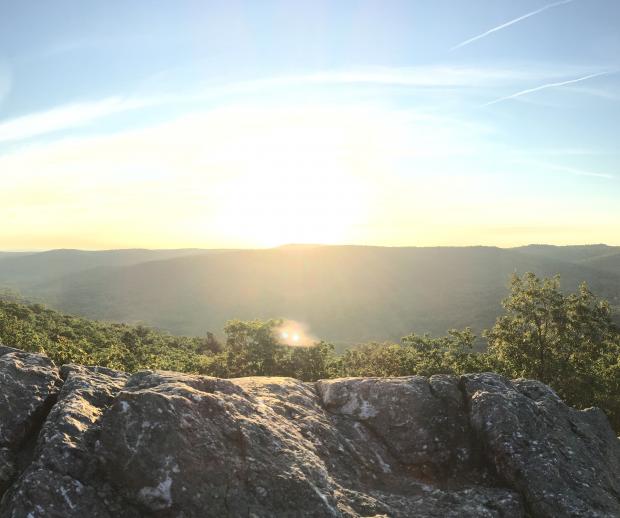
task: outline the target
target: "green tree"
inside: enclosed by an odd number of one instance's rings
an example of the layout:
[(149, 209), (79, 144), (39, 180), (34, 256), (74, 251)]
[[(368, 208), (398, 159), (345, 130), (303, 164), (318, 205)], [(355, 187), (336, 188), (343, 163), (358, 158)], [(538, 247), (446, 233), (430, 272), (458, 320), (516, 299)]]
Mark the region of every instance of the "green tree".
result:
[(384, 343), (371, 342), (362, 344), (345, 351), (337, 363), (337, 371), (339, 376), (367, 376), (390, 377), (411, 375), (417, 373), (418, 365), (416, 361), (417, 357), (403, 345), (386, 342)]
[(200, 341), (198, 348), (198, 352), (202, 354), (206, 354), (211, 353), (216, 354), (222, 352), (223, 348), (222, 344), (220, 343), (212, 332), (208, 331), (205, 338)]
[(224, 329), (226, 336), (226, 357), (229, 377), (272, 375), (276, 374), (276, 359), (278, 351), (281, 347), (276, 336), (276, 329), (282, 322), (274, 319), (265, 321), (256, 320), (250, 321), (232, 320), (227, 323)]
[(411, 334), (403, 338), (400, 344), (372, 342), (360, 345), (347, 351), (334, 364), (337, 368), (331, 369), (340, 375), (349, 376), (396, 376), (417, 375), (430, 376), (436, 374), (460, 374), (480, 369), (480, 355), (474, 352), (473, 347), (476, 337), (470, 328), (462, 330), (451, 330), (445, 337), (433, 337), (427, 334), (423, 335)]
[(462, 330), (451, 329), (445, 337), (433, 337), (428, 334), (422, 335), (410, 334), (402, 339), (402, 343), (414, 352), (416, 359), (416, 373), (428, 376), (435, 374), (461, 374), (478, 369), (479, 363), (478, 356), (473, 349), (477, 337), (469, 327)]
[(327, 342), (321, 341), (309, 346), (301, 346), (297, 347), (287, 346), (282, 346), (282, 350), (280, 355), (278, 372), (282, 375), (296, 378), (305, 381), (313, 381), (333, 377), (336, 372), (334, 368), (335, 355), (334, 352), (334, 345)]
[(513, 276), (510, 285), (510, 296), (502, 302), (506, 313), (498, 318), (493, 328), (485, 333), (489, 345), (488, 350), (491, 362), (508, 376), (535, 378), (550, 385), (570, 404), (580, 407), (597, 405), (606, 410), (616, 427), (620, 426), (619, 396), (610, 397), (618, 387), (618, 365), (620, 361), (619, 331), (613, 321), (610, 306), (606, 301), (598, 299), (583, 283), (575, 293), (564, 294), (561, 290), (559, 277), (540, 279), (532, 273), (526, 273), (523, 277)]

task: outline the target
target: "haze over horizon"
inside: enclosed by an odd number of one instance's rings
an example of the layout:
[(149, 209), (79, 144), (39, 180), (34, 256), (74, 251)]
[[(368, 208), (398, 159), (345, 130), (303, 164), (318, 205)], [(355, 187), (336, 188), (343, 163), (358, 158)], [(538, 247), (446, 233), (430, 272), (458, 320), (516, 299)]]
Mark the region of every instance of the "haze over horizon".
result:
[(242, 251), (261, 250), (267, 250), (276, 248), (299, 247), (369, 247), (392, 248), (491, 248), (508, 249), (539, 246), (546, 247), (570, 248), (573, 247), (608, 247), (611, 249), (620, 246), (620, 244), (610, 243), (569, 243), (560, 245), (556, 245), (547, 243), (526, 243), (503, 247), (495, 245), (467, 244), (461, 245), (433, 245), (427, 246), (412, 244), (390, 245), (377, 245), (365, 243), (284, 243), (279, 245), (260, 247), (243, 247), (227, 248), (213, 247), (209, 248), (193, 247), (169, 248), (132, 247), (116, 248), (76, 248), (72, 247), (28, 249), (0, 249), (0, 252), (31, 253), (38, 253), (60, 251), (107, 252), (133, 250), (170, 251), (187, 249), (188, 250), (206, 251), (217, 250), (238, 250)]
[(252, 248), (294, 243), (437, 246), (599, 243), (620, 244), (620, 73), (620, 3), (614, 0), (432, 1), (294, 2), (147, 2), (87, 4), (68, 0), (32, 6), (0, 0), (0, 4), (0, 250), (159, 248)]

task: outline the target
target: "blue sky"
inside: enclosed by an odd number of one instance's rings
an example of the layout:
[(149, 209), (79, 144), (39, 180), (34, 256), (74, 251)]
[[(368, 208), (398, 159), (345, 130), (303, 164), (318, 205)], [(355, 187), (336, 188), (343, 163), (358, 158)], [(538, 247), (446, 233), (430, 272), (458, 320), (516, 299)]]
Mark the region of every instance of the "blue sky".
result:
[(0, 218), (0, 249), (219, 246), (270, 246), (288, 242), (360, 243), (394, 245), (442, 245), (606, 242), (620, 245), (620, 2), (613, 0), (516, 1), (502, 0), (445, 0), (302, 2), (237, 1), (215, 2), (0, 2)]

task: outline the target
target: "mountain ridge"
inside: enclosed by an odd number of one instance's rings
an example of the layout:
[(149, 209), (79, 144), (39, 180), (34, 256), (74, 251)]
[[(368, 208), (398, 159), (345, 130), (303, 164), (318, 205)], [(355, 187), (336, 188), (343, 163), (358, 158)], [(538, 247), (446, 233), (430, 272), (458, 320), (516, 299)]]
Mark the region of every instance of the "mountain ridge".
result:
[(250, 250), (210, 250), (191, 249), (159, 251), (56, 252), (61, 261), (42, 269), (50, 255), (35, 255), (30, 264), (22, 258), (0, 258), (0, 285), (18, 289), (26, 296), (60, 310), (92, 318), (144, 323), (179, 334), (202, 334), (207, 330), (220, 330), (226, 320), (277, 317), (291, 318), (307, 323), (318, 337), (342, 343), (370, 340), (396, 340), (412, 331), (440, 334), (451, 328), (460, 328), (470, 325), (477, 331), (490, 326), (501, 309), (500, 302), (507, 292), (506, 288), (510, 274), (531, 271), (542, 276), (561, 274), (564, 288), (573, 289), (582, 281), (587, 281), (593, 291), (616, 305), (620, 305), (620, 262), (615, 270), (616, 251), (620, 259), (620, 247), (597, 245), (559, 247), (535, 245), (508, 249), (495, 247), (369, 247), (326, 245), (289, 245), (277, 248)]

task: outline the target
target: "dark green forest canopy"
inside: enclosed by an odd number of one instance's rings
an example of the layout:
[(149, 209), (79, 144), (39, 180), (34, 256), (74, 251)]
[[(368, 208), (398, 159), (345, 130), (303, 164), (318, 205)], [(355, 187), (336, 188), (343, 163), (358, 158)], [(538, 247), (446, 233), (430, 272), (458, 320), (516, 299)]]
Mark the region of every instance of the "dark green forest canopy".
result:
[(468, 372), (496, 371), (512, 378), (525, 377), (538, 379), (552, 386), (566, 402), (580, 408), (599, 406), (606, 412), (616, 430), (620, 430), (620, 332), (612, 317), (612, 310), (608, 302), (597, 297), (583, 284), (574, 291), (566, 293), (561, 290), (559, 277), (541, 279), (530, 273), (511, 278), (508, 297), (502, 302), (504, 310), (493, 326), (482, 334), (487, 346), (482, 352), (473, 347), (479, 339), (470, 328), (451, 330), (443, 337), (411, 333), (398, 342), (371, 342), (359, 344), (335, 355), (333, 344), (321, 341), (308, 346), (293, 347), (282, 344), (277, 331), (282, 321), (277, 319), (228, 321), (224, 329), (224, 339), (218, 340), (211, 332), (201, 337), (176, 336), (149, 327), (96, 321), (57, 312), (38, 304), (23, 304), (16, 295), (5, 292), (0, 301), (0, 341), (6, 345), (47, 354), (58, 364), (71, 363), (99, 365), (121, 370), (162, 369), (222, 377), (233, 377), (257, 375), (288, 376), (308, 381), (324, 378), (348, 376), (401, 376), (417, 374), (427, 376), (443, 373), (459, 375)]

